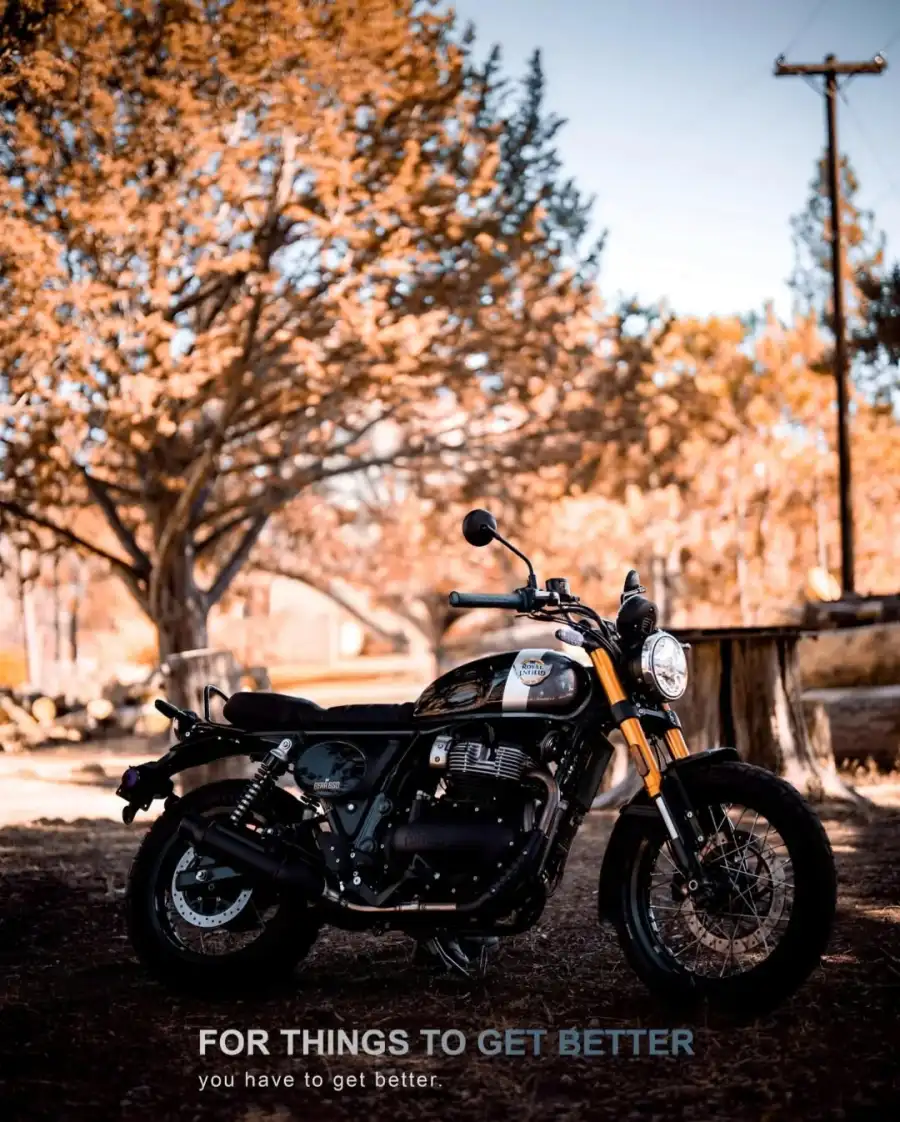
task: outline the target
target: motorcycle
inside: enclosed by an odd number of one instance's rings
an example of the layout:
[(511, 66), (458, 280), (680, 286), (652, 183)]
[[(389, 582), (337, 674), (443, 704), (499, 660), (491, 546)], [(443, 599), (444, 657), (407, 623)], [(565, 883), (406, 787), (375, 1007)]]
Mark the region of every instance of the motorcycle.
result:
[[(654, 995), (681, 1004), (703, 998), (723, 1009), (778, 1004), (804, 982), (826, 949), (836, 905), (836, 874), (830, 843), (819, 819), (795, 788), (768, 771), (742, 762), (730, 746), (690, 754), (673, 703), (683, 696), (689, 676), (684, 646), (656, 623), (658, 612), (634, 570), (628, 572), (615, 620), (604, 619), (572, 593), (566, 578), (548, 579), (541, 589), (529, 559), (500, 534), (493, 515), (477, 509), (463, 519), (463, 537), (475, 547), (497, 541), (523, 560), (528, 572), (526, 585), (509, 594), (450, 593), (454, 608), (501, 609), (559, 625), (559, 642), (585, 652), (579, 659), (555, 649), (526, 649), (478, 659), (438, 677), (414, 703), (322, 707), (309, 700), (268, 692), (239, 692), (229, 697), (210, 684), (204, 692), (204, 717), (160, 699), (156, 707), (174, 721), (176, 743), (162, 758), (125, 770), (117, 794), (125, 801), (124, 822), (164, 798), (164, 811), (149, 829), (132, 864), (126, 896), (128, 932), (136, 953), (151, 973), (170, 986), (226, 993), (284, 976), (309, 952), (323, 927), (407, 933), (433, 961), (470, 977), (481, 976), (499, 939), (525, 932), (537, 924), (563, 876), (572, 843), (597, 794), (614, 752), (609, 735), (621, 731), (643, 787), (618, 813), (599, 871), (598, 921), (612, 923), (628, 963)], [(176, 796), (173, 779), (184, 770), (240, 755), (258, 764), (252, 779), (221, 780)], [(221, 722), (209, 715), (213, 694), (225, 700)]]

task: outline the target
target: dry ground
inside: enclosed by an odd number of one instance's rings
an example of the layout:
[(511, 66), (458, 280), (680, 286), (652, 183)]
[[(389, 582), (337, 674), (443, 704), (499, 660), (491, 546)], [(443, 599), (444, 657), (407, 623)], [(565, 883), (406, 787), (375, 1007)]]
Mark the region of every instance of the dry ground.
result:
[[(0, 1118), (3, 1122), (140, 1120), (234, 1122), (352, 1119), (578, 1122), (602, 1118), (746, 1122), (793, 1120), (886, 1120), (900, 1117), (900, 1031), (900, 810), (883, 805), (866, 821), (826, 814), (841, 873), (840, 914), (827, 961), (789, 1005), (756, 1023), (740, 1024), (698, 1015), (677, 1021), (654, 1005), (626, 967), (611, 934), (594, 923), (596, 876), (612, 817), (594, 814), (578, 839), (564, 887), (551, 903), (538, 930), (508, 942), (480, 991), (411, 967), (408, 941), (326, 932), (305, 965), (278, 996), (253, 1001), (209, 1003), (172, 996), (149, 981), (133, 958), (124, 935), (120, 904), (128, 866), (146, 823), (144, 816), (130, 829), (108, 819), (46, 820), (0, 829), (0, 1077)], [(694, 1032), (694, 1057), (484, 1057), (471, 1050), (480, 1030), (497, 1027), (544, 1028), (552, 1044), (556, 1030), (572, 1027), (690, 1027)], [(400, 1059), (286, 1058), (277, 1037), (282, 1028), (405, 1029), (413, 1042), (411, 1055)], [(266, 1028), (276, 1042), (270, 1058), (199, 1056), (199, 1030)], [(363, 1074), (370, 1085), (377, 1071), (435, 1075), (436, 1089), (334, 1089), (334, 1075)], [(418, 1040), (421, 1028), (462, 1029), (471, 1046), (461, 1057), (426, 1057)], [(269, 1090), (244, 1086), (245, 1072), (293, 1074), (299, 1086)], [(200, 1078), (235, 1075), (235, 1089), (200, 1090)], [(306, 1073), (324, 1077), (319, 1092), (302, 1086)]]

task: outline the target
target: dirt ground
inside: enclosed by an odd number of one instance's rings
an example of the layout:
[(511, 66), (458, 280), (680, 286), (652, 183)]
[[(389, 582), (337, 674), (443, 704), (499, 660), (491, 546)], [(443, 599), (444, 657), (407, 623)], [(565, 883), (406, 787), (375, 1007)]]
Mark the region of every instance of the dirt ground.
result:
[[(409, 940), (325, 932), (306, 963), (276, 997), (212, 1003), (172, 996), (145, 978), (126, 941), (120, 908), (128, 865), (147, 823), (144, 815), (130, 829), (109, 819), (45, 820), (0, 828), (0, 1117), (4, 1122), (140, 1120), (199, 1122), (286, 1122), (372, 1119), (516, 1122), (610, 1119), (775, 1122), (801, 1120), (884, 1120), (900, 1117), (900, 809), (883, 804), (865, 820), (828, 810), (825, 815), (841, 871), (840, 913), (827, 961), (794, 999), (776, 1013), (754, 1023), (727, 1022), (702, 1013), (676, 1019), (656, 1005), (628, 970), (611, 933), (595, 923), (596, 878), (612, 815), (592, 814), (578, 838), (565, 883), (535, 931), (511, 940), (501, 951), (483, 988), (474, 988), (411, 966)], [(611, 1055), (584, 1057), (557, 1054), (556, 1033), (568, 1028), (691, 1029), (693, 1056)], [(281, 1029), (405, 1030), (412, 1046), (404, 1057), (286, 1057)], [(200, 1030), (267, 1029), (271, 1056), (200, 1055)], [(547, 1029), (542, 1056), (481, 1056), (475, 1043), (483, 1029)], [(461, 1030), (467, 1049), (459, 1056), (426, 1056), (422, 1029)], [(434, 1087), (375, 1088), (377, 1075), (425, 1075)], [(294, 1076), (294, 1087), (247, 1087), (247, 1076)], [(201, 1088), (202, 1078), (233, 1077), (235, 1087)], [(340, 1087), (339, 1077), (364, 1077), (366, 1087)], [(306, 1077), (323, 1079), (321, 1089), (306, 1086)]]

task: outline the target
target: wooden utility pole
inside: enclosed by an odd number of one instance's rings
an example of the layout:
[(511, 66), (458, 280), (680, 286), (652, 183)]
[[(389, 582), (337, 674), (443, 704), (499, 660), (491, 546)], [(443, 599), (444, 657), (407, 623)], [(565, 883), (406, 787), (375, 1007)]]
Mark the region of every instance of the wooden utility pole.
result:
[(849, 383), (842, 273), (841, 199), (836, 117), (836, 102), (838, 90), (838, 75), (881, 74), (888, 64), (881, 54), (866, 62), (841, 62), (831, 53), (820, 64), (786, 64), (780, 56), (775, 63), (775, 76), (823, 76), (826, 111), (829, 187), (831, 206), (832, 277), (833, 289), (834, 370), (837, 387), (842, 589), (845, 597), (855, 595), (853, 519), (850, 452), (848, 420)]

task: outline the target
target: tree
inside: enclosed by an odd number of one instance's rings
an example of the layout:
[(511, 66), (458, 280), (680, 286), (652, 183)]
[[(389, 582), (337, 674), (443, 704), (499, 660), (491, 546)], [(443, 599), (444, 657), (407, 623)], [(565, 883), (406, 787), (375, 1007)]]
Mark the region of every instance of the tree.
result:
[[(507, 591), (512, 584), (508, 554), (499, 549), (475, 550), (461, 536), (462, 519), (472, 504), (437, 480), (431, 489), (420, 480), (416, 491), (385, 471), (344, 506), (330, 505), (325, 512), (324, 528), (310, 518), (301, 501), (292, 505), (274, 523), (251, 561), (255, 568), (302, 582), (328, 595), (378, 636), (392, 642), (396, 650), (416, 650), (432, 659), (436, 673), (444, 653), (444, 644), (451, 627), (469, 613), (450, 607), (448, 597), (451, 590)], [(493, 512), (503, 520), (503, 508), (491, 501)]]
[[(112, 566), (158, 629), (160, 658), (206, 646), (206, 619), (254, 548), (272, 516), (309, 489), (387, 464), (408, 472), (439, 464), (472, 473), (499, 462), (545, 418), (532, 406), (589, 353), (595, 249), (582, 249), (589, 205), (561, 175), (551, 141), (561, 122), (544, 114), (538, 57), (518, 98), (497, 78), (498, 53), (478, 66), (471, 39), (427, 4), (263, 0), (220, 5), (93, 2), (60, 14), (35, 34), (42, 66), (25, 72), (0, 122), (0, 161), (8, 183), (0, 214), (2, 425), (2, 512), (12, 524), (30, 523)], [(74, 511), (100, 510), (114, 545), (73, 531)]]
[[(891, 278), (885, 271), (885, 235), (876, 225), (874, 213), (861, 207), (858, 201), (859, 183), (848, 157), (843, 156), (839, 166), (841, 202), (842, 272), (847, 330), (852, 353), (857, 359), (853, 369), (855, 383), (871, 398), (883, 398), (891, 393), (892, 379), (885, 379), (885, 357), (890, 355), (882, 347), (885, 329), (890, 339)], [(802, 314), (814, 313), (822, 326), (833, 333), (832, 221), (826, 157), (823, 153), (810, 186), (810, 195), (805, 208), (791, 220), (795, 252), (795, 267), (789, 282), (795, 293), (797, 310)], [(825, 353), (822, 373), (832, 373), (832, 357)]]
[(858, 353), (863, 359), (870, 373), (870, 381), (879, 400), (890, 400), (900, 386), (900, 311), (900, 264), (895, 264), (890, 270), (883, 273), (862, 273), (859, 282), (866, 309), (865, 322), (855, 330), (854, 341)]
[[(832, 217), (828, 182), (827, 153), (820, 157), (810, 187), (810, 194), (804, 210), (793, 217), (791, 221), (795, 253), (795, 267), (789, 282), (796, 295), (798, 310), (802, 313), (814, 310), (823, 326), (831, 329), (833, 313), (832, 270)], [(860, 278), (867, 275), (879, 275), (883, 269), (885, 236), (876, 226), (873, 212), (862, 208), (858, 203), (859, 182), (848, 158), (842, 155), (839, 167), (841, 198), (841, 234), (843, 246), (843, 275), (847, 322), (852, 329), (865, 317), (865, 298), (859, 287)]]

